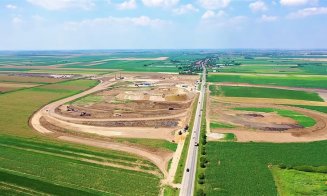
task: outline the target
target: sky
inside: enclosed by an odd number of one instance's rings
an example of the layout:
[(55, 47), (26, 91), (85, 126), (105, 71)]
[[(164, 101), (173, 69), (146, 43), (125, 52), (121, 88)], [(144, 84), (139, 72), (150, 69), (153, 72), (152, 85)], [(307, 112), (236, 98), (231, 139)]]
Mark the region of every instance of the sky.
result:
[(85, 49), (192, 49), (255, 48), (294, 49), (327, 48), (327, 0), (0, 0), (0, 50), (62, 50)]

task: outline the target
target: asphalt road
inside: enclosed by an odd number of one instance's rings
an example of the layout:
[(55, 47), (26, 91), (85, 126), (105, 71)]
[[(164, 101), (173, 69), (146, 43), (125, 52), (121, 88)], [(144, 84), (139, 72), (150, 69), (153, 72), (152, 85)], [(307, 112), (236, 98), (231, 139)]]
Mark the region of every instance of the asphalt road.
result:
[[(206, 71), (204, 68), (202, 79), (200, 94), (195, 116), (194, 124), (191, 136), (186, 163), (185, 170), (183, 176), (180, 193), (180, 196), (192, 196), (194, 191), (194, 186), (196, 175), (196, 168), (198, 152), (198, 146), (195, 146), (196, 143), (199, 143), (200, 136), (201, 122), (203, 106), (205, 96), (205, 84), (206, 80), (205, 79)], [(189, 171), (186, 170), (189, 169)]]

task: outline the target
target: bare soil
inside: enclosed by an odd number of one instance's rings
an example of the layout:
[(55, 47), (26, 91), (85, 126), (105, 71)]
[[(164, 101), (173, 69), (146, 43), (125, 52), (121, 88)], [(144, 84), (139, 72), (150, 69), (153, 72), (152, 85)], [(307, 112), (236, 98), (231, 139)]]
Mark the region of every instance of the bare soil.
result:
[[(210, 101), (210, 112), (209, 110), (210, 119), (209, 123), (213, 120), (227, 123), (235, 125), (238, 128), (228, 129), (211, 129), (210, 131), (214, 133), (233, 133), (237, 136), (237, 141), (242, 142), (254, 141), (261, 142), (306, 142), (323, 140), (327, 140), (327, 115), (319, 112), (301, 108), (290, 106), (278, 105), (274, 103), (275, 99), (265, 99), (265, 103), (258, 102), (257, 99), (245, 98), (247, 99), (217, 99), (211, 96)], [(310, 117), (316, 120), (316, 124), (312, 127), (304, 128), (297, 124), (297, 122), (290, 118), (280, 116), (276, 113), (253, 112), (233, 110), (234, 107), (245, 107), (268, 108), (284, 109), (294, 111)]]
[[(59, 139), (63, 140), (132, 153), (145, 158), (151, 161), (158, 166), (164, 175), (167, 176), (167, 165), (172, 156), (172, 152), (149, 149), (136, 145), (132, 145), (128, 143), (119, 143), (110, 141), (111, 139), (120, 138), (138, 138), (161, 139), (171, 141), (175, 141), (176, 132), (183, 128), (189, 122), (193, 100), (197, 93), (194, 86), (198, 76), (184, 76), (153, 73), (144, 73), (131, 74), (123, 74), (123, 80), (113, 75), (97, 77), (102, 82), (96, 86), (81, 93), (46, 105), (33, 115), (30, 120), (30, 125), (36, 130), (44, 134), (48, 134)], [(91, 94), (103, 97), (99, 100), (79, 101), (75, 101)], [(135, 83), (142, 83), (145, 81), (152, 83), (149, 87), (138, 87)], [(181, 87), (182, 83), (185, 87)]]

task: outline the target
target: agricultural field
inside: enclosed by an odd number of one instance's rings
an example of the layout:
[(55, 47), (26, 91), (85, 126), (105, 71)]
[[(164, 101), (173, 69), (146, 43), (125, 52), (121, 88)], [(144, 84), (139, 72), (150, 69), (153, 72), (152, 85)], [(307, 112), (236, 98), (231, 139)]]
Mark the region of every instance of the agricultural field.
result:
[[(1, 126), (0, 130), (1, 160), (2, 158), (0, 169), (1, 192), (11, 194), (16, 194), (22, 192), (33, 194), (79, 194), (84, 195), (95, 194), (114, 195), (112, 194), (129, 195), (144, 195), (145, 191), (148, 195), (159, 195), (160, 186), (160, 179), (162, 179), (162, 174), (156, 165), (142, 158), (128, 153), (106, 150), (74, 144), (68, 144), (68, 142), (56, 140), (50, 136), (45, 137), (32, 130), (28, 123), (29, 118), (34, 112), (47, 103), (77, 94), (86, 90), (98, 84), (98, 80), (80, 79), (66, 80), (51, 81), (51, 83), (43, 83), (38, 86), (25, 89), (18, 90), (0, 95), (1, 109), (0, 122)], [(173, 150), (177, 147), (166, 142), (167, 141), (144, 140), (136, 141), (131, 139), (127, 142), (134, 143), (144, 143), (154, 148), (161, 148), (165, 150)], [(119, 184), (128, 184), (131, 180), (135, 182), (130, 186), (130, 189), (121, 189)], [(109, 176), (103, 180), (103, 175)], [(30, 81), (23, 83), (28, 85)], [(20, 80), (26, 79), (17, 77)], [(72, 175), (65, 175), (70, 172)], [(46, 82), (42, 80), (36, 82)]]
[(286, 99), (304, 100), (311, 101), (325, 101), (317, 94), (319, 93), (293, 90), (280, 89), (270, 88), (255, 87), (233, 86), (220, 86), (210, 85), (209, 88), (211, 95), (215, 96), (236, 97), (243, 97), (264, 98)]
[(0, 72), (11, 72), (15, 71), (19, 72), (40, 73), (55, 73), (94, 74), (99, 74), (108, 73), (114, 71), (143, 72), (171, 72), (176, 73), (188, 68), (194, 61), (204, 58), (207, 54), (202, 54), (197, 51), (188, 50), (184, 51), (165, 51), (167, 52), (153, 50), (143, 51), (123, 51), (110, 50), (99, 52), (87, 51), (57, 51), (55, 55), (44, 51), (40, 51), (36, 54), (31, 55), (24, 52), (8, 53), (0, 54)]
[[(206, 178), (206, 191), (207, 195), (253, 195), (254, 193), (258, 195), (277, 195), (277, 191), (272, 172), (274, 165), (301, 166), (326, 166), (327, 157), (322, 155), (327, 146), (326, 140), (321, 142), (285, 144), (261, 143), (216, 142), (209, 142), (206, 146), (209, 163), (205, 172)], [(292, 178), (287, 180), (292, 182), (293, 188), (300, 191), (305, 188), (300, 182), (296, 183), (296, 179)], [(320, 182), (320, 186), (313, 188), (319, 193), (326, 191), (325, 184)], [(306, 184), (310, 181), (305, 182), (301, 182)]]
[(280, 53), (273, 51), (205, 50), (166, 50), (114, 51), (74, 51), (38, 52), (32, 55), (27, 52), (6, 52), (0, 56), (0, 101), (1, 105), (0, 124), (0, 159), (0, 191), (6, 194), (18, 194), (22, 192), (30, 194), (71, 195), (88, 195), (92, 194), (111, 195), (178, 195), (186, 165), (188, 146), (192, 145), (189, 130), (193, 129), (201, 79), (198, 74), (202, 69), (202, 64), (207, 67), (206, 106), (203, 110), (196, 175), (195, 195), (268, 195), (325, 194), (326, 162), (327, 132), (327, 84), (325, 56), (305, 56), (301, 51)]
[(277, 191), (279, 195), (294, 195), (298, 194), (303, 195), (325, 195), (326, 191), (325, 183), (327, 179), (327, 167), (325, 166), (316, 167), (308, 166), (303, 166), (291, 167), (287, 168), (286, 166), (275, 166), (271, 169), (277, 186)]
[[(0, 189), (2, 193), (15, 194), (22, 192), (33, 194), (49, 194), (88, 195), (92, 194), (111, 195), (115, 194), (130, 195), (157, 195), (159, 190), (159, 184), (160, 176), (154, 175), (152, 172), (160, 173), (152, 163), (138, 159), (130, 155), (111, 151), (98, 151), (72, 147), (70, 144), (65, 146), (47, 142), (40, 142), (36, 140), (15, 138), (4, 136), (0, 136), (0, 142), (1, 150), (0, 155), (2, 159), (0, 166), (0, 178), (1, 180)], [(122, 183), (124, 184), (129, 183), (130, 185), (123, 189), (119, 188)]]
[(206, 148), (206, 155), (208, 162), (205, 168), (203, 176), (204, 182), (201, 186), (202, 191), (209, 195), (325, 195), (327, 190), (326, 183), (326, 156), (321, 155), (327, 153), (326, 149), (327, 131), (326, 89), (327, 80), (326, 76), (327, 66), (324, 56), (304, 56), (284, 53), (271, 55), (266, 55), (259, 52), (245, 53), (244, 57), (235, 51), (236, 54), (230, 55), (222, 54), (218, 62), (209, 69), (208, 78), (209, 85), (208, 90), (209, 97), (208, 102), (209, 117), (206, 123), (211, 126), (207, 131), (208, 141)]
[[(67, 51), (1, 52), (0, 57), (0, 98), (2, 110), (0, 121), (1, 144), (5, 149), (0, 156), (3, 160), (1, 167), (1, 191), (10, 194), (24, 191), (34, 194), (60, 194), (64, 192), (68, 194), (78, 193), (82, 195), (90, 194), (125, 195), (158, 195), (161, 190), (169, 194), (177, 194), (178, 190), (170, 187), (175, 171), (181, 177), (183, 168), (174, 165), (183, 165), (186, 158), (186, 153), (180, 163), (173, 161), (181, 156), (175, 153), (176, 149), (181, 147), (180, 141), (184, 140), (194, 104), (193, 100), (196, 95), (198, 77), (195, 73), (200, 68), (193, 69), (193, 63), (207, 55), (196, 51), (189, 50), (185, 51)], [(34, 165), (44, 168), (48, 162), (55, 162), (55, 165), (47, 170), (37, 171)], [(137, 182), (128, 189), (122, 189), (121, 184), (129, 184), (128, 180)], [(182, 70), (190, 71), (194, 76), (175, 75)], [(26, 168), (22, 166), (15, 155), (25, 154), (18, 159), (25, 159)], [(110, 176), (104, 180), (99, 180), (101, 173)], [(73, 172), (71, 176), (59, 177), (68, 171)], [(157, 72), (172, 72), (174, 75), (161, 74)], [(85, 184), (87, 179), (94, 183)], [(100, 151), (107, 154), (96, 154)], [(59, 171), (59, 167), (66, 168)], [(131, 189), (138, 189), (134, 193)], [(144, 185), (145, 184), (144, 188), (136, 188)]]
[(327, 89), (327, 78), (324, 74), (323, 76), (318, 75), (314, 76), (288, 75), (280, 74), (282, 75), (275, 75), (255, 74), (209, 74), (208, 78), (208, 82), (222, 82), (243, 83), (254, 84), (265, 85), (269, 85), (284, 86), (293, 87), (314, 88), (318, 88)]

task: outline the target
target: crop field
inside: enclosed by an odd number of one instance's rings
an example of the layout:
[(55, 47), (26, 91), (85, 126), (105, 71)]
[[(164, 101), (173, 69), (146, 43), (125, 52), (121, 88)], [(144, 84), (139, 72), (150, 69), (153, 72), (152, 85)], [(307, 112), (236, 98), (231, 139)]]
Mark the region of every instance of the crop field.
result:
[(327, 156), (322, 156), (325, 152), (327, 145), (326, 141), (320, 142), (285, 144), (259, 143), (214, 142), (209, 142), (206, 146), (209, 163), (205, 172), (206, 178), (206, 184), (205, 188), (207, 195), (277, 195), (277, 192), (273, 176), (271, 170), (269, 169), (269, 165), (277, 165), (281, 164), (293, 166), (309, 165), (318, 166), (326, 166), (327, 160)]
[(28, 136), (35, 135), (36, 133), (32, 131), (28, 124), (28, 120), (31, 114), (37, 110), (42, 106), (54, 100), (58, 99), (75, 94), (84, 90), (97, 83), (96, 81), (92, 80), (74, 80), (72, 81), (63, 82), (55, 84), (44, 85), (41, 87), (35, 87), (27, 89), (4, 94), (0, 95), (1, 110), (0, 119), (0, 133), (2, 134), (6, 133), (11, 135)]
[(46, 84), (60, 82), (60, 81), (64, 81), (63, 79), (59, 79), (46, 77), (34, 77), (28, 76), (30, 77), (24, 77), (18, 76), (14, 74), (10, 75), (4, 74), (0, 74), (0, 82), (12, 82), (29, 83)]
[[(199, 81), (202, 65), (206, 66), (208, 87), (206, 105), (202, 112), (202, 118), (195, 184), (195, 195), (290, 195), (326, 195), (327, 141), (326, 99), (327, 95), (327, 53), (322, 51), (236, 50), (106, 50), (84, 51), (8, 51), (0, 52), (0, 185), (0, 192), (6, 195), (24, 194), (37, 195), (155, 195), (161, 194), (174, 196), (179, 194), (178, 186), (182, 181), (186, 165), (187, 153), (191, 138), (187, 130), (192, 131), (198, 99)], [(210, 134), (204, 133), (210, 126)], [(179, 146), (184, 141), (183, 150)]]
[[(102, 53), (95, 53), (88, 51), (83, 51), (79, 52), (75, 51), (57, 51), (56, 55), (49, 53), (38, 51), (38, 53), (31, 55), (20, 52), (0, 55), (0, 71), (10, 71), (48, 73), (76, 73), (80, 74), (91, 73), (99, 74), (103, 73), (107, 73), (111, 70), (118, 70), (133, 72), (179, 72), (180, 70), (177, 66), (189, 65), (194, 61), (205, 57), (207, 55), (197, 53), (197, 51), (132, 51), (105, 51)], [(154, 60), (160, 57), (166, 57), (169, 59), (163, 60)]]
[(80, 68), (101, 69), (119, 69), (121, 70), (133, 72), (133, 71), (138, 72), (176, 72), (178, 71), (177, 67), (173, 63), (169, 63), (169, 61), (162, 61), (164, 62), (159, 61), (155, 61), (147, 60), (142, 61), (138, 60), (136, 61), (128, 60), (130, 61), (116, 60), (112, 60), (114, 61), (109, 61), (99, 64), (90, 66), (76, 65), (68, 65), (64, 67), (69, 68)]
[[(209, 87), (211, 97), (210, 108), (210, 133), (226, 134), (225, 138), (215, 141), (209, 141), (206, 146), (206, 150), (208, 162), (204, 174), (205, 183), (201, 186), (207, 195), (326, 195), (327, 191), (326, 180), (327, 157), (322, 155), (327, 153), (326, 149), (327, 145), (325, 128), (327, 108), (325, 104), (325, 89), (327, 89), (327, 64), (325, 56), (306, 56), (285, 53), (268, 55), (257, 51), (244, 54), (222, 54), (213, 66), (209, 68), (209, 72), (217, 72), (208, 74), (207, 81), (212, 83)], [(277, 128), (287, 124), (294, 126), (300, 125), (303, 132), (311, 130), (321, 130), (322, 141), (305, 140), (299, 141), (304, 143), (290, 143), (293, 139), (297, 139), (301, 134), (294, 133), (295, 137), (285, 135), (292, 134)], [(285, 107), (282, 100), (290, 100), (290, 103), (285, 102)], [(229, 129), (230, 122), (234, 127)], [(313, 104), (321, 102), (321, 106)]]
[(209, 90), (211, 91), (211, 95), (215, 96), (236, 97), (244, 97), (263, 98), (267, 98), (288, 99), (304, 100), (313, 101), (324, 101), (317, 93), (313, 92), (309, 92), (293, 90), (279, 89), (270, 88), (254, 87), (229, 86), (220, 86), (210, 85)]
[[(78, 194), (83, 195), (98, 194), (111, 195), (115, 194), (126, 195), (158, 195), (159, 191), (159, 182), (161, 178), (160, 172), (156, 166), (149, 162), (125, 153), (106, 150), (100, 151), (95, 148), (76, 145), (59, 144), (59, 142), (49, 142), (49, 139), (42, 137), (30, 128), (28, 124), (28, 120), (31, 114), (42, 106), (54, 100), (73, 95), (91, 87), (98, 83), (94, 80), (73, 80), (44, 85), (23, 90), (8, 93), (0, 95), (1, 108), (2, 110), (0, 117), (0, 142), (1, 148), (0, 157), (2, 160), (0, 166), (0, 188), (1, 192), (11, 194), (16, 194), (22, 191), (34, 194)], [(175, 149), (174, 145), (170, 145), (165, 142), (159, 144), (154, 141), (143, 141), (151, 144), (157, 147), (156, 145), (162, 146), (167, 149)], [(121, 189), (121, 184), (130, 184), (131, 180), (133, 183), (126, 188)], [(34, 138), (33, 140), (24, 138)]]
[[(327, 166), (323, 167), (315, 167), (299, 166), (305, 170), (299, 170), (295, 168), (283, 168), (283, 169), (279, 167), (273, 166), (272, 171), (277, 186), (277, 190), (279, 195), (325, 195), (327, 190), (325, 182), (327, 181)], [(325, 168), (319, 170), (317, 168)]]
[(36, 69), (26, 72), (29, 73), (43, 73), (60, 74), (78, 74), (82, 75), (87, 74), (93, 74), (97, 75), (108, 74), (114, 71), (114, 70), (96, 69), (80, 68), (82, 69), (77, 68), (73, 69), (62, 68), (59, 68), (55, 69)]
[(294, 87), (317, 88), (327, 89), (327, 77), (325, 76), (313, 76), (307, 77), (309, 76), (287, 75), (289, 76), (281, 75), (274, 75), (276, 76), (268, 75), (270, 76), (257, 74), (255, 75), (240, 75), (234, 74), (236, 75), (218, 74), (209, 74), (208, 78), (208, 82), (223, 82), (244, 83), (253, 84), (268, 85), (287, 86)]
[(254, 57), (247, 57), (235, 55), (231, 56), (227, 54), (227, 57), (222, 56), (217, 63), (224, 64), (232, 60), (234, 60), (242, 66), (223, 66), (218, 69), (219, 72), (236, 73), (254, 73), (285, 74), (312, 74), (323, 75), (327, 73), (327, 63), (324, 59), (324, 56), (308, 56), (304, 57), (300, 55), (294, 55), (286, 56), (282, 55), (270, 56), (263, 56), (263, 54), (256, 54), (250, 53), (248, 54)]
[(29, 83), (25, 83), (9, 82), (0, 82), (0, 93), (3, 93), (15, 90), (17, 90), (25, 88), (29, 88), (39, 85), (37, 84)]
[[(158, 195), (159, 177), (146, 172), (156, 170), (156, 166), (148, 162), (137, 159), (132, 156), (126, 154), (109, 151), (94, 151), (73, 147), (30, 140), (0, 136), (0, 141), (1, 149), (0, 156), (2, 160), (0, 164), (0, 190), (5, 192), (18, 193), (22, 190), (26, 189), (32, 193), (45, 194), (79, 194), (83, 195), (96, 194), (113, 195), (111, 194), (134, 195)], [(131, 166), (141, 167), (143, 172), (126, 170)], [(110, 164), (120, 165), (128, 168), (123, 169), (115, 167), (110, 167)], [(122, 189), (120, 184), (130, 184)]]

